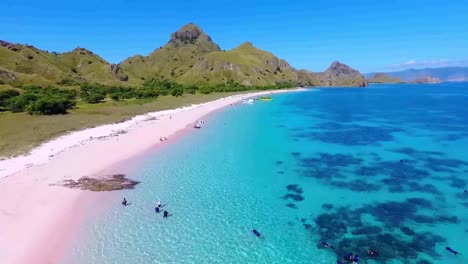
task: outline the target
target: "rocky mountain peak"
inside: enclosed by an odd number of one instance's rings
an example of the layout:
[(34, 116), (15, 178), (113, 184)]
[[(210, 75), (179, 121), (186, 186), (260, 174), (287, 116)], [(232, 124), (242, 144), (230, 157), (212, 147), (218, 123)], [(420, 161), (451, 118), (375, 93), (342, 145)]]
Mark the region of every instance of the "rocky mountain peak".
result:
[(349, 66), (338, 61), (334, 61), (325, 72), (326, 73), (336, 76), (340, 76), (356, 74), (360, 74), (359, 71), (356, 70), (350, 67)]
[(202, 47), (203, 50), (212, 51), (219, 51), (220, 49), (218, 45), (212, 41), (211, 37), (206, 34), (200, 27), (193, 23), (189, 23), (180, 28), (179, 30), (171, 34), (170, 41), (169, 39), (169, 44), (175, 47), (183, 46), (186, 45), (195, 44), (198, 46)]
[(4, 47), (8, 47), (9, 46), (14, 44), (6, 41), (0, 40), (0, 46)]
[(192, 23), (188, 23), (190, 24), (185, 25), (182, 27), (177, 31), (171, 34), (170, 41), (168, 42), (175, 43), (182, 43), (187, 44), (191, 43), (193, 44), (198, 38), (202, 36), (206, 36), (210, 41), (212, 39), (204, 33), (201, 29), (201, 28), (196, 25)]

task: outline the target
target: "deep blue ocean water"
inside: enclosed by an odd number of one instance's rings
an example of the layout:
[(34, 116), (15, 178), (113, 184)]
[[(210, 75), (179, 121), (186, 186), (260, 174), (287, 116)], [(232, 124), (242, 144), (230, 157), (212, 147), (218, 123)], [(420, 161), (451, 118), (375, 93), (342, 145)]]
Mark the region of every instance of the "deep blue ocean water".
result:
[[(237, 105), (215, 113), (207, 119), (204, 127), (190, 133), (171, 145), (147, 154), (124, 173), (142, 182), (136, 189), (117, 193), (115, 205), (91, 218), (83, 225), (70, 253), (62, 263), (333, 263), (349, 252), (360, 255), (360, 263), (468, 263), (468, 256), (450, 254), (445, 249), (446, 245), (468, 255), (468, 193), (464, 193), (468, 180), (468, 82), (430, 85), (374, 85), (367, 89), (312, 89), (306, 92), (275, 95), (272, 102), (257, 101), (254, 105)], [(170, 215), (166, 220), (154, 212), (154, 205), (159, 198)], [(378, 258), (367, 258), (367, 248), (377, 250)], [(126, 207), (120, 206), (120, 198), (125, 196), (132, 204)], [(255, 227), (264, 237), (259, 239), (250, 232)], [(322, 241), (328, 241), (334, 248), (322, 248)]]

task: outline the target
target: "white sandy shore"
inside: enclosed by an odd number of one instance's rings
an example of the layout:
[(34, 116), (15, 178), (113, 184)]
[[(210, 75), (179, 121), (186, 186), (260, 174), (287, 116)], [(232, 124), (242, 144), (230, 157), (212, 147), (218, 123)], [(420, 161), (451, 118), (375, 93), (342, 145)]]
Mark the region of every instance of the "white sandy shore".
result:
[(244, 98), (291, 91), (299, 91), (303, 89), (288, 90), (266, 91), (232, 96), (207, 103), (171, 110), (150, 113), (138, 116), (126, 122), (101, 126), (71, 133), (46, 143), (35, 149), (28, 155), (0, 161), (0, 260), (1, 264), (12, 263), (56, 263), (66, 249), (66, 238), (72, 236), (71, 229), (78, 224), (85, 210), (79, 206), (85, 192), (51, 185), (67, 179), (76, 179), (86, 176), (96, 176), (105, 169), (141, 153), (160, 143), (159, 138), (173, 135), (213, 111), (238, 102)]

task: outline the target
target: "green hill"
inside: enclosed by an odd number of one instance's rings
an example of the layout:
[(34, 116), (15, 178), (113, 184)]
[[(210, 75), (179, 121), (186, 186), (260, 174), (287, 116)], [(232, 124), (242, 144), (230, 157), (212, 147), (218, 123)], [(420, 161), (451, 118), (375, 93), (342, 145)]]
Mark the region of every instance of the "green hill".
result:
[(120, 67), (128, 74), (130, 82), (138, 83), (155, 78), (164, 79), (176, 80), (182, 75), (189, 71), (200, 57), (210, 52), (216, 51), (220, 51), (219, 46), (206, 34), (196, 25), (191, 23), (184, 26), (176, 32), (171, 35), (169, 42), (165, 45), (157, 49), (147, 56), (138, 55), (131, 57), (120, 63)]
[(207, 54), (197, 61), (193, 67), (179, 78), (177, 80), (182, 83), (207, 83), (214, 84), (230, 82), (234, 82), (248, 86), (257, 85), (255, 86), (273, 85), (277, 83), (294, 83), (298, 84), (302, 82), (296, 70), (285, 61), (278, 58), (272, 54), (254, 47), (251, 43), (246, 42), (232, 50), (226, 51), (215, 51)]
[(44, 51), (31, 46), (0, 41), (0, 82), (14, 86), (20, 86), (26, 84), (45, 85), (69, 84), (87, 82), (97, 82), (105, 84), (117, 84), (125, 80), (125, 75), (121, 70), (117, 70), (104, 60), (90, 51), (80, 48), (61, 54)]
[(140, 85), (152, 79), (173, 81), (183, 84), (217, 84), (236, 83), (248, 86), (262, 86), (280, 84), (286, 84), (305, 86), (366, 86), (367, 82), (359, 72), (345, 65), (338, 62), (333, 63), (324, 73), (313, 73), (306, 70), (297, 70), (271, 53), (257, 48), (247, 41), (234, 49), (227, 51), (222, 51), (216, 43), (195, 24), (189, 23), (172, 34), (167, 44), (157, 49), (147, 56), (137, 55), (129, 58), (119, 64), (111, 64), (92, 52), (83, 48), (77, 48), (69, 52), (61, 53), (47, 52), (28, 45), (15, 44), (0, 40), (0, 83), (18, 87), (27, 84), (46, 86), (61, 85), (75, 85), (86, 82), (110, 85)]

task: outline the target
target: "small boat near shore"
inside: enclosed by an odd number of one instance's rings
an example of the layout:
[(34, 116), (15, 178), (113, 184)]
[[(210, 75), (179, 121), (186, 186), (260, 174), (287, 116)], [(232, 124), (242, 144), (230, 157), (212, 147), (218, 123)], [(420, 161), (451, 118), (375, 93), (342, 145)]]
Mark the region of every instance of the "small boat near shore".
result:
[(254, 104), (254, 99), (250, 98), (251, 99), (246, 99), (242, 100), (242, 103), (245, 104)]
[(271, 101), (274, 99), (270, 97), (260, 97), (259, 100), (264, 101)]

